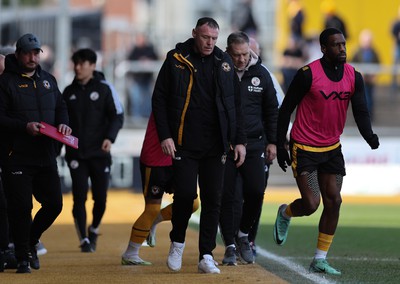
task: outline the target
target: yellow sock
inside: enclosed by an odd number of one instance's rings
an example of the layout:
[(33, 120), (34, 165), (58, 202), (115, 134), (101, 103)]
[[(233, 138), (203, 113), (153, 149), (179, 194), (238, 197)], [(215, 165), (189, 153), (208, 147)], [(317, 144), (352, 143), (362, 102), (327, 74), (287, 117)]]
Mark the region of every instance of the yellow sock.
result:
[(133, 226), (131, 232), (130, 241), (134, 243), (142, 244), (148, 235), (150, 231), (151, 226), (160, 211), (160, 204), (147, 204), (145, 205), (145, 209), (144, 211), (136, 221)]
[(288, 217), (293, 217), (293, 214), (290, 207), (291, 205), (290, 203), (286, 208), (284, 212)]
[[(171, 220), (172, 216), (172, 204), (169, 204), (169, 205), (163, 208), (160, 213), (163, 219), (163, 221), (167, 220)], [(193, 202), (193, 208), (192, 213), (193, 213), (198, 210), (199, 206), (199, 198), (197, 197)]]
[(318, 236), (317, 249), (327, 252), (329, 249), (332, 243), (334, 235), (330, 235), (319, 232)]

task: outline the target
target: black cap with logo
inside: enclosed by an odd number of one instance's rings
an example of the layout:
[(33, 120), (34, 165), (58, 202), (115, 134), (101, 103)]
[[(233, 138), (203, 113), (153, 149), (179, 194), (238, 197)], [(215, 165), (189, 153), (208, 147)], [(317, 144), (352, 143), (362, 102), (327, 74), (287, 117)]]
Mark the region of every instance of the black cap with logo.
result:
[(28, 33), (19, 38), (16, 44), (16, 50), (21, 50), (27, 52), (37, 49), (42, 51), (43, 52), (41, 48), (41, 44), (40, 41), (36, 35), (29, 33)]

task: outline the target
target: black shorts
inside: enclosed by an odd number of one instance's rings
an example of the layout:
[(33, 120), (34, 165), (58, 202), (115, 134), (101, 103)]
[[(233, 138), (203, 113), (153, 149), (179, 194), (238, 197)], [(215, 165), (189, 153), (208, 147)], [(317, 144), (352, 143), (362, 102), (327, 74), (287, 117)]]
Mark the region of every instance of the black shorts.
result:
[(340, 143), (339, 142), (333, 145), (325, 147), (318, 147), (303, 145), (292, 141), (290, 144), (291, 151), (292, 167), (293, 173), (295, 177), (303, 172), (308, 172), (310, 173), (316, 170), (320, 173), (338, 174), (344, 176), (346, 175), (345, 169), (345, 165)]
[(141, 163), (140, 162), (140, 167), (142, 183), (142, 188), (144, 197), (152, 199), (161, 199), (164, 193), (173, 193), (172, 184), (173, 180), (172, 179), (172, 172), (173, 174), (172, 166), (158, 167), (149, 167)]

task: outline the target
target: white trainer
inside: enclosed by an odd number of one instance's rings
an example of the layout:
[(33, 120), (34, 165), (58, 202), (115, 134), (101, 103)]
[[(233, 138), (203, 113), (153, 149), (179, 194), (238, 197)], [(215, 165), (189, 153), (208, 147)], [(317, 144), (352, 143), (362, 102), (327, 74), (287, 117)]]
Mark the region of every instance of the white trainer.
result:
[(39, 241), (35, 246), (37, 251), (37, 255), (39, 256), (43, 255), (47, 253), (47, 250), (41, 241), (39, 239)]
[(167, 265), (170, 270), (173, 271), (178, 271), (181, 269), (182, 263), (182, 257), (185, 245), (185, 243), (171, 242), (170, 249), (167, 261)]
[(218, 265), (217, 262), (215, 262), (212, 256), (208, 254), (204, 254), (206, 255), (203, 255), (203, 259), (199, 262), (198, 267), (198, 272), (203, 273), (214, 274), (218, 274), (220, 273), (220, 269), (215, 266)]

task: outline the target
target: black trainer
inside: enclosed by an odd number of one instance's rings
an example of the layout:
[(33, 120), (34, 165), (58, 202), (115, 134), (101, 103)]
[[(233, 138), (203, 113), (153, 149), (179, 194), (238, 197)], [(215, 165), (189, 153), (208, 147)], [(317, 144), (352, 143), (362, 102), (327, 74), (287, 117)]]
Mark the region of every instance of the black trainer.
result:
[(21, 261), (17, 263), (17, 269), (16, 273), (31, 273), (31, 271), (29, 261)]
[(29, 261), (30, 263), (30, 267), (36, 270), (40, 269), (40, 264), (39, 259), (37, 255), (37, 251), (35, 246), (32, 246), (31, 248), (31, 252)]
[(236, 248), (231, 246), (228, 246), (225, 251), (223, 261), (222, 259), (222, 264), (224, 265), (233, 266), (237, 265)]
[(4, 269), (16, 269), (17, 267), (17, 261), (15, 256), (15, 252), (13, 248), (10, 248), (4, 251), (5, 254), (4, 257), (5, 257), (4, 262)]
[(88, 238), (90, 242), (90, 246), (91, 246), (93, 252), (96, 251), (96, 247), (97, 243), (98, 234), (91, 231), (91, 227), (89, 227), (88, 230)]
[(237, 249), (239, 252), (243, 263), (251, 264), (255, 262), (255, 259), (249, 243), (247, 235), (242, 237), (237, 237), (236, 239)]
[(5, 251), (1, 250), (0, 251), (0, 272), (4, 272), (5, 262)]
[(80, 246), (81, 250), (81, 252), (88, 253), (94, 252), (93, 251), (91, 244), (89, 243), (90, 242), (85, 240)]

